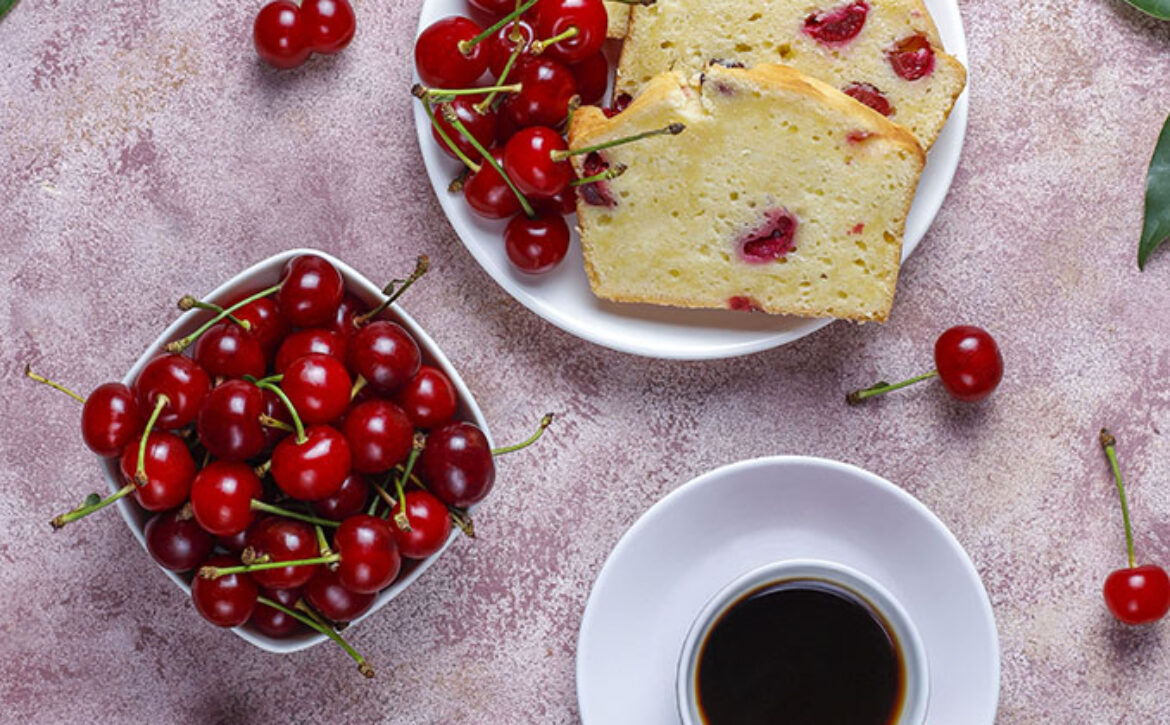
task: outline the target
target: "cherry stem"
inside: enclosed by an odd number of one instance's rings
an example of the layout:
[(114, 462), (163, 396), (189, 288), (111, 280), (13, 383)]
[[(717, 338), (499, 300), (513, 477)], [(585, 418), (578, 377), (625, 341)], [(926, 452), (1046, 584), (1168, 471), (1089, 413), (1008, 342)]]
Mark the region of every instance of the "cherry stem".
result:
[(564, 129), (571, 130), (575, 114), (580, 107), (581, 103), (581, 97), (575, 94), (569, 99)]
[(400, 512), (394, 517), (396, 525), (402, 530), (408, 532), (412, 530), (406, 513), (404, 483), (411, 477), (414, 466), (425, 446), (425, 436), (417, 432), (413, 439), (411, 451), (407, 460), (402, 474), (395, 479), (395, 484), (397, 489)]
[(293, 420), (297, 436), (296, 441), (298, 445), (303, 444), (307, 439), (305, 432), (303, 423), (293, 404), (281, 388), (274, 384), (269, 382), (258, 382), (254, 384), (259, 388), (273, 392), (281, 400), (288, 410)]
[(452, 521), (460, 530), (463, 534), (472, 539), (477, 539), (474, 527), (474, 523), (470, 516), (464, 511), (447, 505), (449, 515)]
[(393, 516), (395, 524), (401, 530), (405, 532), (411, 532), (412, 528), (407, 513), (405, 505), (405, 492), (402, 478), (400, 477), (395, 479), (395, 483), (397, 491), (399, 512)]
[[(262, 479), (269, 474), (272, 464), (272, 459), (270, 458), (252, 469), (257, 477)], [(203, 467), (206, 467), (206, 458)], [(211, 455), (209, 451), (207, 455)]]
[[(503, 68), (497, 81), (499, 83), (504, 83), (509, 77), (509, 75), (518, 59), (524, 49), (523, 38), (519, 35), (518, 26), (514, 26), (515, 34), (516, 37), (510, 38), (516, 43)], [(478, 103), (473, 105), (473, 109), (480, 115), (484, 115), (492, 106), (498, 96), (498, 92), (492, 91), (482, 100)]]
[[(190, 295), (186, 295), (178, 301), (178, 308), (183, 311), (188, 311), (194, 309), (198, 309), (220, 313), (226, 312), (221, 306), (212, 303), (201, 301)], [(229, 313), (226, 316), (228, 320), (236, 324), (246, 331), (251, 331), (251, 322), (241, 320)]]
[(626, 172), (629, 168), (624, 164), (619, 163), (614, 166), (604, 171), (594, 175), (577, 179), (570, 182), (570, 186), (580, 186), (597, 182), (611, 180), (620, 176)]
[(678, 122), (674, 122), (665, 127), (640, 133), (630, 136), (578, 149), (558, 150), (552, 151), (550, 155), (553, 161), (562, 161), (572, 156), (586, 154), (642, 140), (651, 137), (665, 135), (677, 135), (683, 132), (686, 128), (684, 124)]
[(338, 527), (341, 524), (338, 522), (316, 517), (283, 508), (254, 499), (250, 503), (250, 508), (255, 511), (260, 511), (300, 521), (318, 526)]
[(50, 521), (53, 529), (58, 530), (70, 523), (97, 511), (124, 497), (133, 491), (135, 487), (133, 483), (128, 483), (114, 493), (104, 499), (98, 498), (98, 494), (91, 494), (81, 506), (66, 513), (57, 516)]
[[(384, 487), (376, 482), (369, 482), (377, 494), (371, 507), (367, 513), (372, 516), (375, 509), (376, 511), (376, 506), (379, 501), (383, 501), (392, 509), (396, 504), (395, 499), (386, 491)], [(389, 512), (381, 518), (385, 519)]]
[(460, 170), (458, 175), (452, 180), (448, 186), (449, 193), (458, 193), (463, 190), (465, 183), (471, 172), (466, 166)]
[(480, 171), (481, 165), (470, 160), (450, 137), (438, 122), (438, 121), (428, 103), (423, 102), (424, 109), (432, 125), (436, 132), (447, 146), (465, 166), (474, 173)]
[(295, 566), (311, 566), (325, 564), (330, 564), (341, 560), (340, 554), (335, 553), (328, 556), (322, 556), (303, 559), (259, 562), (251, 564), (244, 564), (228, 567), (203, 566), (197, 571), (200, 578), (211, 580), (230, 575)]
[(846, 402), (850, 405), (857, 405), (867, 399), (909, 386), (938, 376), (936, 369), (928, 372), (894, 384), (880, 382), (868, 388), (850, 392), (846, 397)]
[(531, 445), (540, 439), (553, 420), (553, 414), (549, 413), (542, 418), (539, 426), (535, 433), (527, 439), (519, 443), (504, 447), (492, 449), (491, 453), (493, 457), (504, 455), (521, 450)]
[(149, 436), (159, 417), (163, 408), (169, 403), (169, 398), (164, 394), (159, 394), (153, 411), (144, 429), (139, 443), (137, 460), (134, 478), (134, 483), (139, 486), (145, 486), (149, 481), (145, 468), (145, 462)]
[(168, 344), (164, 347), (168, 352), (181, 353), (192, 344), (205, 332), (222, 319), (238, 309), (257, 300), (273, 294), (281, 289), (281, 284), (277, 284), (242, 300), (223, 310), (205, 323), (190, 335)]
[(361, 391), (363, 389), (368, 385), (368, 381), (363, 376), (359, 375), (357, 379), (352, 386), (350, 396), (350, 401), (354, 400)]
[(322, 529), (321, 525), (315, 525), (314, 528), (318, 543), (319, 551), (322, 556), (328, 556), (333, 553), (329, 545), (323, 529)]
[(263, 596), (257, 597), (257, 603), (270, 607), (296, 619), (303, 624), (316, 631), (327, 636), (344, 649), (347, 654), (358, 664), (359, 671), (365, 678), (373, 678), (375, 674), (373, 669), (361, 654), (356, 651), (350, 644), (330, 627), (321, 624), (313, 619)]
[(457, 46), (460, 53), (466, 57), (477, 44), (490, 37), (510, 22), (521, 15), (536, 4), (539, 0), (528, 0), (524, 4), (520, 5), (510, 13), (504, 16), (491, 26), (469, 40), (460, 41)]
[(360, 327), (378, 316), (406, 292), (406, 290), (425, 274), (429, 268), (429, 257), (425, 255), (418, 255), (415, 268), (408, 278), (391, 280), (382, 290), (383, 294), (388, 295), (387, 299), (373, 309), (352, 319), (355, 328)]
[(519, 83), (514, 84), (498, 85), (475, 88), (459, 89), (429, 88), (421, 84), (415, 84), (411, 91), (414, 96), (425, 101), (430, 100), (437, 103), (453, 101), (457, 96), (478, 95), (484, 93), (520, 93), (524, 87)]
[(531, 219), (536, 217), (534, 210), (526, 197), (522, 194), (490, 152), (470, 133), (459, 119), (453, 107), (448, 104), (442, 104), (441, 107), (445, 120), (463, 136), (483, 157), (484, 161), (492, 166), (495, 171), (501, 176), (517, 198), (526, 215)]
[(1108, 430), (1103, 428), (1099, 435), (1101, 444), (1110, 464), (1120, 499), (1126, 538), (1129, 568), (1135, 568), (1135, 557), (1132, 530), (1123, 480), (1115, 450), (1116, 439)]
[(619, 3), (627, 5), (636, 5), (649, 6), (655, 4), (657, 0), (609, 0), (607, 1)]
[(261, 414), (258, 418), (260, 424), (266, 427), (278, 429), (287, 432), (294, 432), (295, 430), (294, 426), (274, 418), (265, 414)]
[(86, 398), (67, 387), (33, 372), (30, 365), (26, 364), (25, 375), (29, 378), (39, 383), (43, 384), (68, 395), (84, 405)]
[(547, 39), (534, 41), (530, 46), (530, 52), (534, 55), (541, 55), (548, 47), (564, 40), (571, 39), (578, 36), (580, 32), (578, 26), (572, 26), (558, 35)]

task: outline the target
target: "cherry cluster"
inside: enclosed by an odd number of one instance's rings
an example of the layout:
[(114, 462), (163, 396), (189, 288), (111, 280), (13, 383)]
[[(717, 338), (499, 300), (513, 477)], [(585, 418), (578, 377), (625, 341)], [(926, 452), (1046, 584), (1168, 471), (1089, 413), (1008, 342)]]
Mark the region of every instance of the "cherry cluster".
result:
[(354, 12), (349, 0), (305, 0), (299, 5), (291, 0), (274, 0), (262, 8), (254, 20), (253, 39), (259, 57), (271, 66), (282, 69), (294, 68), (304, 63), (312, 53), (333, 54), (345, 48), (353, 38), (356, 27)]
[(403, 560), (421, 560), (436, 554), (449, 539), (454, 526), (474, 535), (467, 508), (488, 496), (495, 479), (494, 455), (519, 450), (537, 439), (551, 420), (546, 416), (534, 437), (516, 446), (493, 450), (479, 427), (458, 419), (459, 399), (453, 382), (438, 368), (426, 363), (412, 334), (386, 316), (390, 304), (427, 270), (425, 256), (409, 278), (389, 283), (384, 302), (371, 310), (346, 289), (342, 276), (330, 262), (316, 255), (301, 255), (289, 261), (278, 284), (249, 294), (226, 308), (184, 296), (179, 308), (211, 310), (212, 318), (147, 363), (131, 386), (106, 382), (86, 398), (29, 370), (28, 375), (82, 401), (82, 437), (96, 455), (118, 459), (123, 486), (105, 499), (93, 493), (82, 505), (52, 520), (57, 530), (126, 496), (154, 515), (145, 525), (146, 548), (158, 564), (174, 572), (194, 573), (190, 591), (197, 610), (211, 623), (230, 628), (248, 623), (270, 637), (288, 637), (307, 627), (335, 639), (355, 658), (364, 674), (373, 675), (369, 665), (336, 634), (336, 625), (360, 617), (403, 572)]
[[(473, 9), (489, 20), (483, 25), (463, 15), (444, 18), (424, 29), (415, 43), (415, 66), (423, 83), (413, 89), (431, 118), (435, 140), (447, 154), (463, 162), (466, 171), (452, 184), (477, 214), (492, 219), (510, 219), (503, 235), (508, 258), (519, 271), (536, 274), (554, 269), (566, 255), (570, 237), (564, 216), (574, 213), (579, 188), (586, 199), (603, 197), (596, 186), (624, 171), (600, 162), (594, 149), (569, 150), (563, 134), (577, 105), (599, 103), (607, 90), (610, 67), (603, 52), (608, 18), (602, 0), (469, 0)], [(569, 157), (587, 154), (586, 177), (578, 179)], [(476, 86), (488, 72), (495, 83)]]

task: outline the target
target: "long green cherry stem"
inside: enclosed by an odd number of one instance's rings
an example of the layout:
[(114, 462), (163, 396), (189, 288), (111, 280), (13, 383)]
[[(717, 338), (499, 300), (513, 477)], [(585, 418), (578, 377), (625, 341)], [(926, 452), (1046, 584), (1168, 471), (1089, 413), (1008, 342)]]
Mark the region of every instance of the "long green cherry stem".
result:
[(508, 14), (504, 16), (491, 26), (482, 31), (481, 33), (468, 40), (460, 41), (457, 46), (460, 53), (466, 56), (479, 43), (494, 35), (499, 30), (513, 20), (521, 15), (536, 4), (539, 0), (528, 0)]
[(551, 413), (544, 415), (541, 420), (538, 428), (534, 434), (527, 439), (519, 443), (499, 448), (492, 449), (491, 453), (493, 457), (504, 455), (521, 450), (533, 444), (539, 440), (553, 421), (554, 415)]
[(68, 395), (84, 405), (86, 398), (65, 386), (33, 372), (30, 365), (26, 364), (25, 371), (25, 376), (37, 382), (45, 385)]
[[(400, 477), (395, 479), (395, 481), (399, 511), (393, 516), (395, 525), (402, 531), (411, 533), (412, 529), (406, 509), (405, 496), (405, 492), (402, 478)], [(414, 465), (412, 460), (411, 465)]]
[(339, 522), (313, 516), (286, 509), (254, 499), (250, 503), (250, 509), (281, 516), (318, 526), (336, 527), (341, 526)]
[(936, 369), (928, 372), (897, 383), (880, 382), (868, 388), (858, 390), (848, 393), (845, 401), (850, 405), (857, 405), (869, 398), (877, 396), (915, 384), (938, 376)]
[(373, 678), (375, 673), (371, 665), (343, 638), (330, 627), (320, 624), (309, 617), (282, 605), (264, 596), (257, 597), (257, 603), (264, 605), (291, 616), (310, 628), (328, 637), (340, 646), (358, 665), (359, 672), (366, 678)]
[[(191, 295), (185, 295), (178, 301), (178, 308), (183, 311), (188, 311), (194, 309), (199, 309), (219, 313), (225, 313), (224, 307), (215, 304), (199, 300)], [(247, 331), (251, 331), (251, 323), (245, 320), (241, 320), (232, 314), (227, 313), (226, 318)]]
[(303, 443), (307, 440), (303, 423), (295, 407), (291, 401), (280, 387), (272, 383), (264, 382), (257, 382), (256, 387), (272, 392), (283, 402), (292, 418), (296, 433), (296, 441), (298, 445)]
[(519, 83), (513, 84), (503, 84), (474, 88), (456, 89), (432, 88), (419, 84), (412, 85), (411, 94), (424, 101), (429, 100), (435, 102), (448, 102), (459, 96), (478, 95), (485, 93), (520, 93), (524, 87)]
[(572, 156), (587, 154), (639, 141), (650, 137), (668, 135), (677, 135), (685, 131), (686, 126), (678, 121), (664, 127), (593, 145), (576, 149), (555, 150), (550, 153), (552, 160), (558, 162), (563, 161)]
[(135, 484), (128, 483), (114, 493), (103, 499), (96, 494), (91, 494), (82, 505), (66, 513), (54, 517), (50, 522), (53, 529), (58, 530), (70, 523), (104, 508), (129, 494), (135, 490)]
[(295, 427), (278, 419), (272, 417), (265, 414), (260, 414), (258, 417), (260, 424), (265, 427), (273, 428), (288, 432), (295, 432)]
[[(510, 38), (515, 45), (504, 66), (497, 80), (500, 84), (505, 83), (524, 49), (523, 37), (519, 33), (519, 25), (515, 24), (513, 28)], [(486, 97), (472, 107), (479, 115), (484, 115), (492, 106), (499, 94), (495, 91), (490, 91)]]
[(149, 483), (145, 468), (145, 460), (149, 437), (164, 407), (170, 403), (169, 398), (164, 394), (159, 394), (156, 401), (155, 407), (143, 431), (139, 444), (134, 480), (135, 485), (144, 486)]
[(473, 174), (480, 170), (481, 165), (472, 161), (450, 137), (439, 123), (433, 111), (428, 103), (424, 102), (423, 105), (424, 110), (428, 117), (433, 128), (448, 148)]
[(536, 214), (527, 198), (519, 190), (495, 158), (467, 129), (458, 117), (453, 107), (448, 104), (442, 104), (441, 107), (444, 118), (450, 126), (458, 132), (483, 156), (484, 162), (489, 164), (503, 179), (517, 198), (525, 214), (530, 218), (535, 218)]
[(383, 294), (387, 295), (386, 299), (373, 309), (361, 315), (355, 316), (352, 323), (355, 328), (360, 327), (381, 314), (398, 299), (417, 281), (429, 271), (429, 257), (425, 255), (419, 255), (416, 260), (416, 266), (410, 275), (404, 279), (393, 279), (382, 290)]
[(178, 340), (169, 343), (165, 348), (168, 352), (181, 353), (192, 344), (206, 331), (229, 314), (254, 301), (274, 294), (281, 288), (281, 284), (277, 284), (254, 294), (232, 305), (213, 317), (192, 333)]
[(228, 575), (295, 566), (310, 566), (324, 564), (331, 564), (341, 560), (340, 554), (335, 553), (328, 556), (323, 556), (293, 560), (271, 561), (227, 567), (202, 566), (197, 572), (201, 578), (212, 580)]
[(1099, 435), (1101, 444), (1111, 467), (1120, 499), (1126, 539), (1129, 569), (1135, 568), (1135, 557), (1132, 531), (1123, 479), (1115, 449), (1116, 439), (1108, 430), (1103, 428)]

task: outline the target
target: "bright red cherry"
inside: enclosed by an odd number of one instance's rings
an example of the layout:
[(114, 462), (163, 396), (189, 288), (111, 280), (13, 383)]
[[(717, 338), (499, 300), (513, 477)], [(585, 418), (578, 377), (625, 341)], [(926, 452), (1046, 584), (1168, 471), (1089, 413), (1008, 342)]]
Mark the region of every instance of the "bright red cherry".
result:
[(261, 59), (273, 67), (284, 69), (294, 68), (304, 63), (309, 57), (311, 50), (308, 44), (307, 30), (299, 7), (290, 0), (275, 0), (262, 8), (256, 17), (253, 30), (253, 37), (256, 50)]
[(193, 359), (176, 354), (166, 353), (155, 358), (146, 365), (135, 382), (134, 388), (140, 413), (147, 415), (154, 410), (161, 396), (167, 397), (156, 423), (156, 428), (175, 429), (185, 426), (194, 420), (203, 401), (210, 388), (210, 377)]
[(442, 427), (432, 432), (428, 437), (416, 469), (430, 492), (449, 505), (460, 508), (465, 508), (485, 498), (494, 484), (495, 469), (491, 449), (484, 434), (473, 423), (457, 422)]
[(211, 377), (238, 378), (248, 375), (258, 378), (263, 377), (268, 364), (263, 349), (259, 342), (235, 322), (225, 321), (214, 325), (199, 337), (195, 344), (193, 354), (194, 359)]
[(213, 537), (199, 526), (195, 520), (189, 507), (185, 507), (157, 514), (148, 521), (144, 529), (144, 535), (148, 552), (159, 565), (167, 569), (178, 572), (190, 571), (200, 565), (210, 554), (214, 546)]
[(302, 25), (305, 27), (308, 46), (317, 53), (328, 54), (339, 52), (351, 42), (356, 30), (354, 11), (348, 0), (304, 0), (300, 8)]
[[(518, 199), (499, 172), (491, 164), (483, 163), (478, 171), (470, 175), (465, 181), (463, 187), (464, 198), (473, 211), (482, 216), (492, 219), (508, 218), (519, 211), (521, 207)], [(491, 149), (492, 156), (502, 168), (505, 158), (503, 149)]]
[[(472, 107), (484, 98), (479, 95), (457, 97), (451, 105), (460, 121), (470, 134), (485, 148), (489, 148), (494, 144), (498, 128), (498, 115), (496, 111), (489, 108), (484, 114)], [(435, 116), (438, 126), (472, 162), (480, 162), (482, 155), (465, 136), (451, 126), (442, 113)], [(432, 135), (441, 150), (452, 158), (458, 158), (445, 141), (441, 138), (437, 129), (432, 125)]]
[(351, 471), (351, 454), (345, 437), (334, 428), (324, 425), (316, 425), (305, 429), (305, 440), (298, 443), (296, 435), (289, 435), (280, 442), (273, 451), (271, 473), (276, 483), (286, 495), (301, 500), (312, 501), (326, 498), (335, 494)]
[(352, 472), (333, 495), (312, 502), (311, 507), (318, 516), (335, 521), (341, 521), (348, 517), (361, 512), (366, 508), (371, 490), (368, 480), (362, 475)]
[(533, 274), (544, 273), (556, 267), (565, 257), (568, 249), (570, 237), (568, 226), (560, 214), (543, 213), (532, 219), (519, 214), (510, 221), (504, 232), (505, 246), (507, 255), (512, 264), (521, 271)]
[(393, 394), (410, 380), (418, 371), (421, 365), (421, 352), (416, 342), (406, 330), (396, 323), (384, 320), (378, 320), (367, 325), (357, 332), (350, 342), (348, 354), (349, 368), (357, 375), (364, 377), (371, 387), (384, 394)]
[(95, 389), (86, 399), (83, 407), (81, 427), (84, 442), (96, 454), (103, 457), (119, 456), (130, 440), (142, 432), (144, 421), (140, 414), (133, 392), (122, 383), (106, 383)]
[(339, 580), (343, 586), (354, 592), (368, 594), (376, 593), (393, 582), (402, 565), (391, 524), (380, 518), (364, 514), (359, 514), (344, 520), (334, 535), (334, 548), (340, 556), (338, 570)]
[(284, 319), (275, 300), (271, 297), (264, 297), (253, 301), (237, 309), (233, 314), (238, 320), (249, 322), (249, 334), (259, 342), (266, 356), (270, 357), (284, 338), (288, 335), (290, 327), (288, 321)]
[[(145, 509), (154, 512), (168, 510), (180, 506), (188, 497), (196, 471), (196, 465), (183, 439), (169, 432), (155, 431), (149, 434), (145, 451), (145, 471), (147, 483), (134, 489), (135, 500)], [(140, 437), (131, 440), (125, 449), (120, 461), (120, 470), (125, 481), (135, 481)]]
[(264, 392), (251, 383), (240, 380), (229, 380), (213, 389), (208, 395), (198, 415), (196, 428), (202, 445), (218, 460), (241, 461), (254, 457), (263, 451), (268, 441), (265, 427), (259, 422), (259, 416), (265, 412)]
[[(277, 516), (264, 519), (252, 532), (248, 541), (248, 546), (256, 557), (268, 556), (271, 561), (291, 561), (314, 558), (321, 555), (319, 546), (314, 529), (305, 523)], [(303, 586), (315, 573), (319, 565), (300, 565), (273, 569), (255, 570), (251, 575), (259, 586), (271, 589), (289, 589)]]
[[(411, 490), (404, 494), (406, 515), (410, 526), (409, 532), (394, 524), (393, 528), (399, 551), (404, 558), (423, 559), (438, 552), (446, 542), (452, 530), (452, 523), (446, 507), (439, 499), (427, 492)], [(390, 520), (395, 522), (395, 517), (402, 509), (401, 502), (392, 508)]]
[[(204, 618), (217, 626), (226, 627), (239, 626), (247, 622), (255, 609), (258, 589), (251, 577), (245, 573), (237, 573), (210, 579), (197, 576), (191, 582), (191, 594), (195, 607)], [(238, 561), (229, 556), (214, 556), (204, 562), (205, 566), (224, 568), (238, 565)]]
[(343, 362), (346, 360), (346, 337), (332, 330), (324, 328), (309, 328), (294, 333), (286, 338), (278, 350), (273, 366), (275, 374), (283, 374), (294, 361), (309, 354), (324, 354)]
[(517, 129), (532, 126), (560, 127), (566, 119), (571, 98), (578, 93), (577, 81), (566, 66), (549, 58), (541, 56), (518, 62), (509, 78), (510, 82), (523, 84), (520, 93), (509, 94), (502, 105), (502, 113)]
[(458, 407), (458, 393), (452, 381), (438, 368), (423, 364), (418, 373), (395, 395), (395, 401), (405, 413), (414, 427), (426, 429), (436, 428), (453, 420)]
[(608, 14), (602, 0), (540, 0), (534, 8), (534, 29), (538, 38), (543, 41), (557, 37), (569, 36), (547, 46), (544, 52), (553, 59), (565, 63), (579, 62), (600, 51), (606, 39), (608, 27)]
[(344, 281), (336, 268), (325, 259), (316, 255), (301, 255), (289, 261), (285, 269), (280, 289), (276, 294), (276, 299), (283, 317), (292, 325), (298, 327), (315, 327), (325, 325), (333, 320), (345, 294)]
[(354, 319), (368, 311), (368, 306), (353, 294), (347, 292), (341, 302), (333, 321), (328, 325), (329, 329), (346, 340), (355, 333), (357, 329), (354, 324)]
[(344, 364), (336, 358), (326, 354), (311, 354), (297, 359), (288, 366), (279, 385), (290, 400), (303, 421), (308, 424), (332, 422), (339, 419), (349, 405), (351, 395), (352, 381)]
[(887, 51), (887, 58), (896, 74), (907, 81), (914, 81), (930, 75), (934, 68), (935, 62), (934, 51), (928, 39), (922, 35), (913, 35), (899, 41)]
[(604, 54), (600, 51), (568, 67), (572, 73), (577, 83), (582, 103), (586, 105), (594, 105), (601, 101), (608, 89), (610, 66)]
[(191, 485), (190, 500), (195, 519), (203, 529), (219, 537), (231, 537), (247, 529), (256, 516), (251, 507), (252, 499), (260, 499), (263, 494), (262, 484), (250, 466), (237, 462), (214, 461), (199, 471)]
[(419, 76), (425, 84), (436, 87), (458, 89), (472, 86), (487, 68), (487, 53), (483, 43), (473, 45), (466, 54), (460, 50), (461, 43), (469, 42), (481, 33), (483, 29), (473, 21), (464, 17), (454, 16), (441, 19), (426, 28), (418, 37), (415, 47), (415, 62)]
[(521, 129), (508, 141), (504, 151), (504, 171), (522, 193), (533, 198), (548, 198), (564, 192), (573, 178), (572, 166), (566, 159), (553, 159), (553, 152), (566, 151), (568, 146), (560, 133), (548, 127), (535, 126)]
[(888, 117), (893, 113), (893, 109), (887, 97), (876, 87), (867, 83), (852, 83), (843, 88), (844, 93), (866, 105), (884, 116)]
[(352, 469), (360, 473), (371, 474), (384, 473), (405, 460), (411, 449), (414, 430), (408, 417), (396, 404), (384, 400), (372, 399), (353, 406), (346, 417), (343, 428), (352, 456)]
[(353, 621), (369, 610), (376, 599), (376, 593), (357, 593), (346, 588), (341, 582), (339, 574), (325, 566), (320, 569), (304, 588), (305, 600), (324, 617), (330, 621), (342, 623)]
[(865, 25), (870, 7), (864, 0), (859, 1), (809, 15), (804, 22), (803, 32), (824, 45), (833, 46), (844, 44), (856, 37)]
[(972, 402), (986, 398), (999, 384), (1003, 375), (1003, 360), (997, 345), (989, 333), (980, 328), (972, 326), (956, 326), (945, 331), (937, 340), (935, 346), (935, 361), (940, 380), (949, 394), (961, 401)]
[(530, 22), (522, 17), (499, 29), (495, 34), (484, 41), (488, 58), (488, 64), (489, 70), (494, 77), (499, 77), (516, 47), (517, 43), (512, 37), (517, 31), (522, 39), (518, 42), (525, 48), (535, 39), (534, 31)]
[[(264, 635), (278, 639), (288, 637), (302, 630), (302, 624), (295, 618), (286, 613), (258, 602), (254, 610), (250, 621), (253, 626)], [(260, 596), (273, 601), (289, 609), (294, 609), (297, 602), (301, 597), (301, 589), (262, 589), (258, 590)]]

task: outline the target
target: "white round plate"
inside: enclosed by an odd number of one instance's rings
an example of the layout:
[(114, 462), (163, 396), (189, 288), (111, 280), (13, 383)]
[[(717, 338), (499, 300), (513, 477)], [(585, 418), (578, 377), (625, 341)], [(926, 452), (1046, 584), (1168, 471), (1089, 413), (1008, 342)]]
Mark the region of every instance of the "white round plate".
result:
[[(621, 304), (599, 300), (590, 292), (576, 231), (566, 259), (556, 270), (539, 277), (514, 271), (506, 256), (501, 235), (506, 222), (483, 219), (472, 212), (460, 194), (452, 194), (446, 189), (462, 166), (442, 152), (431, 136), (430, 123), (420, 103), (415, 103), (414, 113), (420, 145), (426, 169), (442, 207), (460, 239), (487, 273), (518, 301), (543, 318), (571, 334), (615, 350), (652, 357), (675, 359), (708, 359), (732, 357), (769, 349), (791, 342), (826, 326), (832, 320), (750, 314), (721, 310), (688, 310), (641, 304)], [(959, 161), (967, 124), (968, 106), (966, 90), (958, 100), (943, 131), (930, 152), (906, 226), (903, 247), (903, 260), (915, 250), (943, 203)], [(948, 52), (967, 65), (967, 47), (957, 0), (925, 0)], [(468, 14), (467, 0), (424, 0), (418, 32), (442, 17)]]
[(707, 473), (666, 496), (641, 517), (618, 542), (596, 580), (582, 620), (577, 653), (577, 684), (580, 715), (585, 725), (616, 723), (671, 725), (680, 724), (675, 695), (675, 676), (681, 648), (693, 619), (717, 592), (740, 575), (775, 560), (818, 559), (838, 562), (866, 574), (888, 590), (912, 618), (924, 643), (930, 670), (931, 695), (926, 722), (953, 725), (987, 725), (994, 722), (998, 698), (999, 676), (998, 638), (990, 603), (972, 562), (945, 526), (919, 501), (882, 478), (847, 464), (806, 457), (772, 457), (740, 462)]

